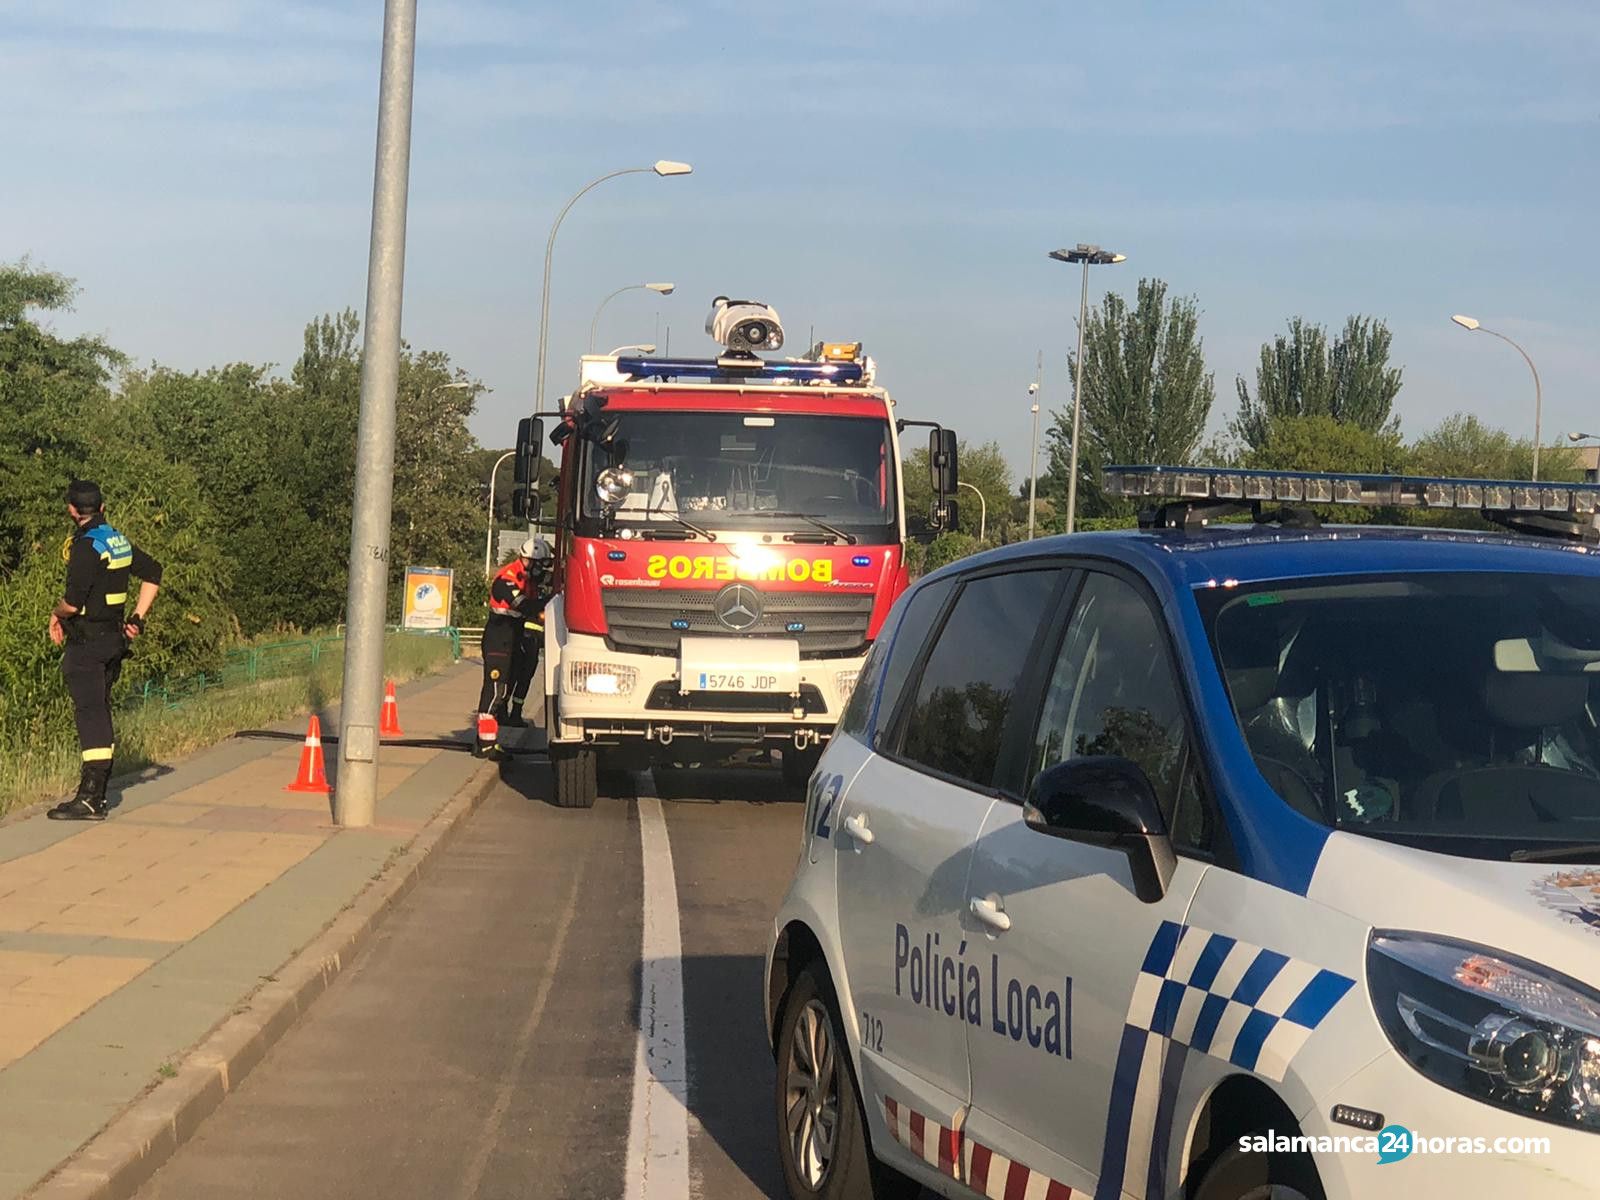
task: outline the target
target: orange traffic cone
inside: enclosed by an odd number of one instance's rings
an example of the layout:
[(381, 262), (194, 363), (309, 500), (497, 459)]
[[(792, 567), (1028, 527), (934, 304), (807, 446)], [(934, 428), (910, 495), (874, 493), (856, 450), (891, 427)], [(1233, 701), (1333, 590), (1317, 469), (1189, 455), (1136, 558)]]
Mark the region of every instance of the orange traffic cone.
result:
[(319, 717), (313, 714), (310, 719), (296, 779), (284, 788), (293, 792), (328, 793), (332, 790), (326, 778), (322, 747)]
[(399, 724), (397, 702), (394, 683), (386, 679), (386, 689), (380, 717), (380, 736), (403, 737), (403, 732)]

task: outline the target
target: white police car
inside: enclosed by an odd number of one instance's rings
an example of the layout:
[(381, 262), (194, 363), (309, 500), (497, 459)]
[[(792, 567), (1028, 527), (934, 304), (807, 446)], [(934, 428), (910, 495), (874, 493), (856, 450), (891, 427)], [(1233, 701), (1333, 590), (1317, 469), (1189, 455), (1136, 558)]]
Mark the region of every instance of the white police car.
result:
[[(775, 925), (764, 999), (777, 1062), (776, 1110), (784, 1174), (793, 1197), (903, 1197), (922, 1185), (950, 1198), (1175, 1197), (1594, 1196), (1600, 1187), (1600, 558), (1591, 542), (1597, 487), (1123, 467), (1107, 474), (1122, 494), (1175, 497), (1142, 531), (1040, 540), (967, 559), (923, 579), (895, 606), (809, 789), (803, 852)], [(1260, 513), (1264, 500), (1473, 509), (1539, 539), (1449, 528), (1320, 527), (1307, 512)], [(1221, 511), (1257, 508), (1257, 523), (1207, 527)]]

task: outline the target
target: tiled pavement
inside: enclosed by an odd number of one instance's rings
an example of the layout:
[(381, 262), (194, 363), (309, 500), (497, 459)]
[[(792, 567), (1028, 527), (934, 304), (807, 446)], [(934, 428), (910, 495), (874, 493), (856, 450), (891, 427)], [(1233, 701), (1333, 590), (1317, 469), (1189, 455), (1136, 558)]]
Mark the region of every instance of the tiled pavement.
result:
[[(228, 742), (123, 790), (110, 819), (101, 825), (47, 821), (41, 813), (0, 827), (0, 1200), (19, 1195), (94, 1134), (336, 916), (471, 776), (479, 764), (464, 752), (393, 744), (381, 752), (378, 824), (367, 830), (340, 831), (331, 825), (328, 797), (282, 790), (294, 775), (302, 747), (298, 741), (249, 740)], [(466, 738), (479, 684), (479, 664), (466, 660), (441, 675), (400, 689), (401, 719), (407, 738)], [(329, 745), (326, 762), (336, 785), (336, 747)], [(330, 713), (323, 729), (338, 728)]]

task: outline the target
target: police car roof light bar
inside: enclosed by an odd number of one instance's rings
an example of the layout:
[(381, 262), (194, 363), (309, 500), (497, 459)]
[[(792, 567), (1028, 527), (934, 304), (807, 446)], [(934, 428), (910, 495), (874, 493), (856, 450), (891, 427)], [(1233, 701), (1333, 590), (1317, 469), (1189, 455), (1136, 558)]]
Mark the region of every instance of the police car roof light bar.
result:
[(685, 358), (662, 358), (631, 356), (617, 358), (618, 372), (634, 379), (704, 379), (710, 381), (756, 378), (762, 381), (785, 382), (829, 383), (845, 385), (857, 384), (862, 381), (864, 370), (860, 362), (821, 362), (769, 361), (753, 358), (735, 363), (724, 360)]
[(1592, 519), (1600, 509), (1600, 488), (1594, 484), (1284, 471), (1152, 465), (1115, 465), (1104, 468), (1105, 492), (1113, 496), (1215, 502), (1279, 501), (1297, 503), (1480, 511), (1492, 519), (1496, 513)]

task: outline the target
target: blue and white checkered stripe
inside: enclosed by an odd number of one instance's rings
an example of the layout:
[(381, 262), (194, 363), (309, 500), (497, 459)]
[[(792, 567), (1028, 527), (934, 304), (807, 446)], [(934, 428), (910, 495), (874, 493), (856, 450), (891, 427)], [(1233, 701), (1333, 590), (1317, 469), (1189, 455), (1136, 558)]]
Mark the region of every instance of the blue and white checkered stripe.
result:
[(1149, 947), (1131, 998), (1115, 1071), (1097, 1198), (1115, 1198), (1122, 1190), (1159, 1196), (1164, 1185), (1175, 1097), (1189, 1049), (1281, 1083), (1298, 1050), (1354, 984), (1351, 978), (1293, 957), (1221, 934), (1168, 921), (1161, 924)]

